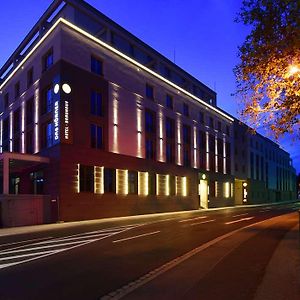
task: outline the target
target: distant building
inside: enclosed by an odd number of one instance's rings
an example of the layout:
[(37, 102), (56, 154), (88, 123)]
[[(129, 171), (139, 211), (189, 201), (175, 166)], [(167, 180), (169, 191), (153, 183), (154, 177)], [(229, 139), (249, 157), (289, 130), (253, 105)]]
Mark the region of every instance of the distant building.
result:
[(205, 208), (280, 201), (295, 199), (295, 171), (292, 167), (289, 155), (274, 143), (260, 135), (250, 136), (247, 126), (240, 123), (217, 106), (216, 93), (82, 0), (55, 0), (1, 69), (0, 97), (2, 105), (0, 146), (3, 175), (1, 190), (2, 222), (4, 226), (50, 222), (60, 219), (66, 221)]

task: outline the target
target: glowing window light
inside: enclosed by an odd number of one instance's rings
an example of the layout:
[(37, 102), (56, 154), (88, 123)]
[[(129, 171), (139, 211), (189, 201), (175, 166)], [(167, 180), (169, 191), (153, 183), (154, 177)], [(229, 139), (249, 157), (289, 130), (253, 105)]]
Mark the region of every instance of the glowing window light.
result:
[(123, 170), (117, 169), (116, 172), (116, 193), (118, 194), (127, 195), (128, 193), (128, 170)]
[(181, 121), (179, 117), (177, 119), (177, 163), (178, 165), (182, 165), (181, 160)]
[(224, 136), (223, 141), (223, 173), (226, 174), (226, 140)]
[(25, 102), (23, 101), (21, 105), (21, 153), (25, 153), (25, 132), (24, 134), (25, 128)]
[(9, 135), (10, 139), (9, 144), (10, 152), (14, 151), (13, 150), (13, 140), (12, 142), (13, 136), (13, 112), (11, 111), (9, 115), (9, 120), (10, 124), (9, 129)]
[(182, 183), (182, 196), (185, 196), (183, 197), (187, 196), (187, 177), (182, 177), (181, 181)]
[(39, 119), (39, 91), (38, 87), (35, 91), (35, 95), (34, 99), (35, 103), (35, 118), (34, 116), (35, 126), (34, 132), (35, 138), (35, 153), (39, 152), (39, 123), (38, 125)]
[(148, 172), (138, 172), (138, 194), (143, 196), (147, 196), (149, 192), (148, 190), (148, 186), (149, 174)]
[(170, 177), (169, 175), (165, 175), (165, 190), (166, 196), (169, 196), (170, 194)]
[(225, 198), (229, 198), (230, 196), (230, 183), (229, 182), (225, 182), (224, 185), (224, 196)]
[(76, 192), (79, 193), (80, 193), (80, 164), (77, 164), (77, 177), (76, 188)]
[(208, 171), (210, 170), (209, 161), (209, 134), (210, 133), (206, 132), (206, 170)]
[(22, 61), (23, 62), (17, 66), (13, 71), (0, 86), (1, 90), (20, 68), (24, 66), (24, 64), (35, 51), (45, 40), (54, 30), (60, 23), (62, 23), (68, 26), (93, 41), (121, 57), (133, 64), (140, 69), (141, 69), (158, 78), (166, 83), (171, 86), (182, 92), (186, 95), (200, 103), (206, 107), (211, 109), (233, 122), (235, 120), (213, 106), (207, 103), (189, 92), (150, 69), (139, 63), (133, 59), (121, 52), (97, 38), (75, 25), (68, 21), (60, 17), (54, 24), (44, 35), (31, 50), (28, 54)]
[(218, 172), (218, 145), (217, 142), (218, 144), (217, 134), (215, 137), (215, 172)]
[(104, 194), (104, 167), (102, 167), (94, 166), (94, 193), (99, 194)]

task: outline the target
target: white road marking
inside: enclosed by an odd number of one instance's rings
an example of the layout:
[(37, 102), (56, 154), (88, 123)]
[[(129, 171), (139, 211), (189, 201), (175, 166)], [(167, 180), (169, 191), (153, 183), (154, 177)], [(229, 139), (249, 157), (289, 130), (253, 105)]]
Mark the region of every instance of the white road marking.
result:
[(232, 216), (232, 218), (243, 216), (250, 214), (248, 213), (242, 213), (244, 214), (240, 214)]
[(67, 236), (57, 238), (49, 240), (21, 245), (22, 246), (8, 248), (0, 251), (0, 270), (6, 268), (25, 263), (63, 252), (89, 244), (127, 231), (134, 228), (144, 225), (144, 224), (138, 224), (123, 226), (88, 232)]
[(249, 217), (247, 218), (243, 218), (238, 220), (227, 222), (226, 221), (225, 225), (228, 225), (240, 222), (250, 220), (254, 218), (255, 217)]
[(50, 236), (50, 237), (41, 238), (33, 239), (26, 240), (17, 242), (2, 244), (1, 243), (0, 247), (14, 245), (20, 244), (28, 242), (37, 241), (45, 240), (53, 238), (53, 237)]
[(198, 217), (187, 219), (185, 219), (178, 222), (180, 223), (188, 222), (200, 219), (204, 219), (208, 217), (206, 216), (200, 216), (202, 217)]
[(216, 221), (214, 218), (213, 220), (209, 220), (201, 222), (193, 223), (185, 225), (185, 227), (189, 226), (193, 226), (203, 224), (212, 222)]
[(134, 239), (147, 236), (153, 235), (158, 233), (161, 231), (156, 231), (154, 232), (148, 233), (139, 235), (126, 238), (113, 241), (113, 243), (117, 243), (125, 241)]

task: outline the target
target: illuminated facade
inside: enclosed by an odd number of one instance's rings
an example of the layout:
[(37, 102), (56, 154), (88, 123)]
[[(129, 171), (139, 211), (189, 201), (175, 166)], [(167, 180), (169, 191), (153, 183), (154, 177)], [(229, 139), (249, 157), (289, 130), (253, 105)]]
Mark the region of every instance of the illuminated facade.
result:
[[(7, 199), (12, 195), (44, 194), (52, 199), (49, 210), (56, 211), (57, 218), (67, 221), (158, 212), (185, 210), (233, 205), (238, 202), (235, 197), (236, 180), (234, 174), (234, 119), (216, 106), (216, 93), (83, 1), (54, 1), (42, 17), (1, 70), (1, 100), (2, 104), (0, 146), (6, 158), (3, 168), (8, 162), (13, 162), (7, 176), (3, 175), (3, 193)], [(23, 153), (22, 163), (8, 153)], [(34, 156), (40, 158), (40, 163), (30, 164)], [(44, 158), (50, 159), (46, 164)]]

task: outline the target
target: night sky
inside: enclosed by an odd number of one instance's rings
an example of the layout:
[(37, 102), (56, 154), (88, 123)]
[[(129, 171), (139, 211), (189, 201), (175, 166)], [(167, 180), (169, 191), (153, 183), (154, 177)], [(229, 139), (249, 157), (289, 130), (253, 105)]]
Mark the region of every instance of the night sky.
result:
[[(241, 0), (188, 0), (184, 1), (180, 0), (88, 0), (90, 4), (171, 60), (198, 79), (217, 92), (218, 106), (237, 117), (237, 102), (231, 94), (235, 92), (235, 80), (232, 69), (237, 63), (237, 46), (241, 45), (249, 29), (243, 25), (233, 22), (241, 5)], [(48, 0), (29, 0), (25, 1), (15, 0), (1, 1), (0, 20), (0, 38), (1, 42), (0, 53), (0, 65), (2, 66), (52, 1)], [(287, 136), (280, 144), (291, 154), (298, 174), (300, 171), (300, 152), (299, 141), (292, 143)]]

